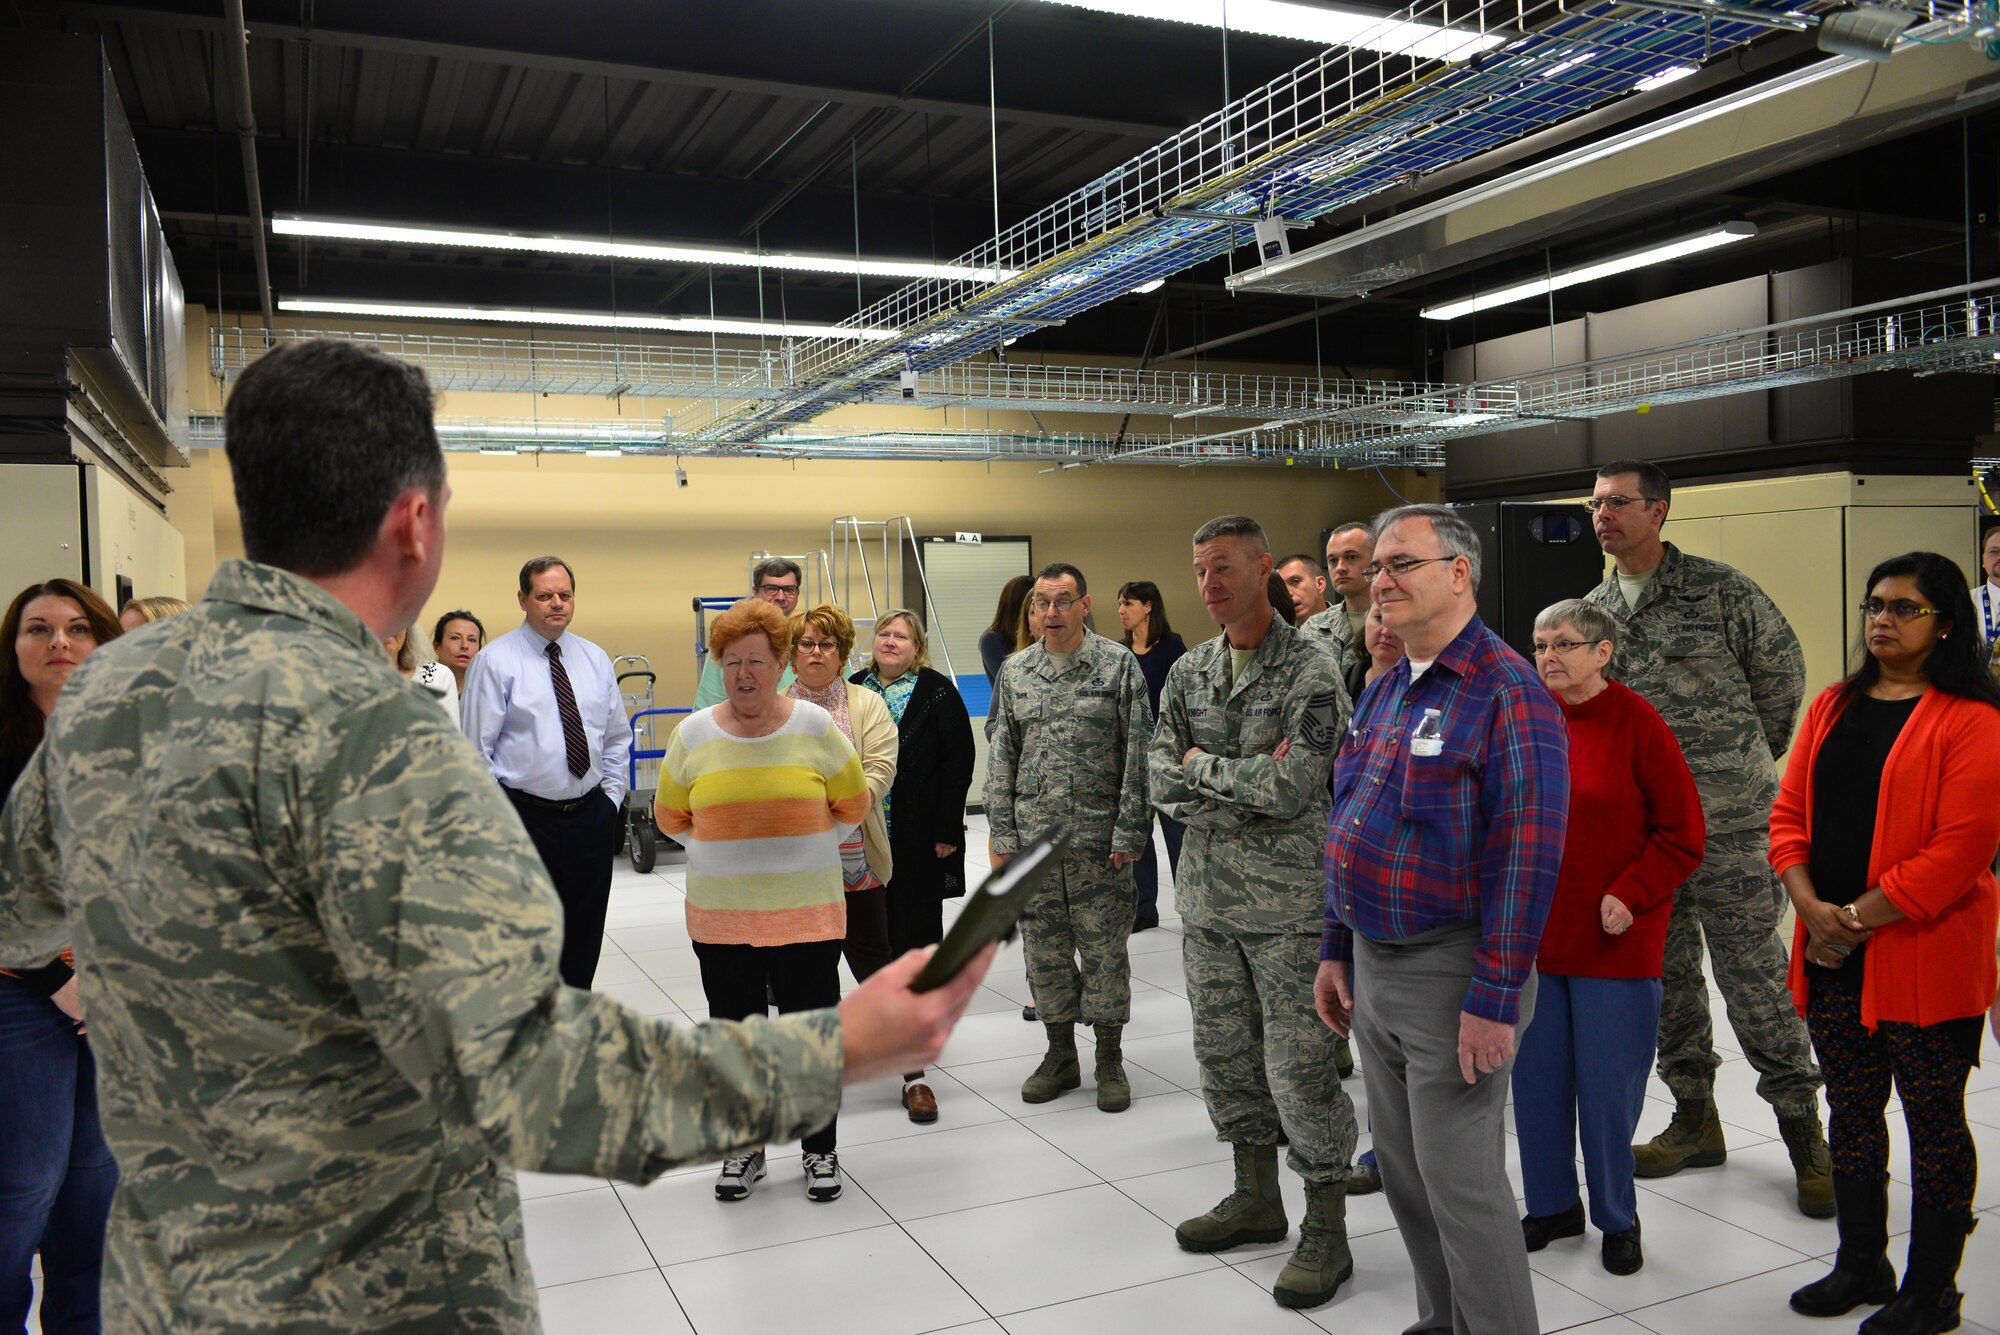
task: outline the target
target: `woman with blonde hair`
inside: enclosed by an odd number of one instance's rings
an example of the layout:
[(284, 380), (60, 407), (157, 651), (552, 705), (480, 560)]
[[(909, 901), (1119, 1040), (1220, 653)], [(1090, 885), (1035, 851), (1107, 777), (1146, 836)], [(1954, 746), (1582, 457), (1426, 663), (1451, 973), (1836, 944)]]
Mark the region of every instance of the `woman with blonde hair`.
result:
[[(859, 758), (827, 709), (779, 692), (791, 646), (791, 629), (776, 605), (753, 598), (737, 602), (711, 624), (708, 648), (720, 671), (723, 700), (691, 715), (677, 727), (661, 760), (654, 816), (661, 830), (681, 840), (687, 850), (686, 918), (712, 1019), (738, 1020), (766, 1014), (768, 997), (786, 1014), (839, 1004), (838, 965), (846, 924), (840, 845), (873, 804)], [(834, 1122), (802, 1141), (807, 1198), (820, 1203), (842, 1195)], [(765, 1174), (765, 1151), (760, 1147), (725, 1160), (714, 1191), (720, 1201), (743, 1200)]]
[[(891, 954), (938, 944), (942, 937), (942, 901), (965, 894), (964, 851), (966, 799), (972, 781), (974, 744), (967, 708), (950, 678), (931, 667), (923, 627), (913, 610), (893, 608), (877, 619), (869, 665), (848, 680), (882, 697), (899, 732), (898, 766), (893, 785), (883, 806), (896, 873), (885, 890)], [(935, 1108), (935, 1097), (918, 1072), (905, 1074), (904, 1105)]]
[(1024, 598), (1020, 606), (1015, 632), (1013, 652), (1017, 652), (1040, 640), (1043, 632), (1043, 613), (1034, 607), (1032, 598)]
[(130, 632), (152, 622), (181, 614), (191, 610), (191, 604), (177, 597), (161, 595), (143, 598), (133, 598), (127, 601), (119, 615), (119, 623), (123, 631)]
[(823, 707), (856, 749), (869, 787), (870, 805), (863, 823), (840, 845), (848, 922), (842, 951), (857, 982), (863, 981), (891, 960), (886, 913), (886, 887), (893, 874), (893, 860), (881, 806), (895, 778), (899, 747), (896, 726), (882, 698), (872, 692), (851, 688), (840, 672), (853, 649), (856, 632), (851, 618), (838, 606), (824, 604), (792, 614), (788, 624), (793, 638), (791, 662), (795, 678), (785, 695)]
[(454, 721), (459, 719), (459, 695), (457, 681), (452, 672), (438, 661), (420, 661), (416, 642), (406, 627), (397, 635), (383, 641), (384, 648), (402, 675), (415, 683), (436, 699)]

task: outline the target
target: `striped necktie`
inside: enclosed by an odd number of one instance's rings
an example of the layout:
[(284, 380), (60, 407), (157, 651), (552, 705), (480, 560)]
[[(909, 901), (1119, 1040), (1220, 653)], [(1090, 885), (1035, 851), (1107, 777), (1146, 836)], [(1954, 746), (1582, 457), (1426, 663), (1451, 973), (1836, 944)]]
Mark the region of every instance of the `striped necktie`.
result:
[(559, 643), (552, 642), (547, 645), (553, 688), (563, 729), (566, 766), (572, 776), (581, 778), (589, 767), (589, 750), (580, 713), (570, 680), (562, 661)]

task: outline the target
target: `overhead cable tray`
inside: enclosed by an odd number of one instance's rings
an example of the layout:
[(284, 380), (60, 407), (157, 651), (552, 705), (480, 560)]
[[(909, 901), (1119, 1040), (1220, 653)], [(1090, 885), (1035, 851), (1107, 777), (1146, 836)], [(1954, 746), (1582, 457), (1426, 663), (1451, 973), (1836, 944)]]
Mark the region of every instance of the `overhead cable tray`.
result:
[(923, 374), (1221, 255), (1247, 241), (1260, 218), (1302, 222), (1380, 192), (1397, 182), (1466, 160), (1616, 98), (1670, 79), (1821, 8), (1826, 0), (1799, 5), (1751, 0), (1692, 14), (1607, 2), (1570, 7), (1553, 0), (1427, 0), (1383, 22), (1429, 24), (1459, 37), (1456, 47), (1421, 57), (1345, 47), (1327, 51), (1017, 224), (962, 259), (966, 265), (1018, 271), (1019, 277), (995, 285), (933, 279), (906, 286), (843, 323), (896, 335), (886, 343), (824, 338), (799, 343), (796, 388), (770, 401), (748, 404), (704, 431), (712, 439), (754, 439), (867, 393), (873, 382), (908, 369)]
[[(438, 433), (447, 449), (499, 452), (1042, 462), (1060, 467), (1134, 463), (1343, 467), (1438, 466), (1447, 444), (1525, 426), (1648, 410), (1652, 407), (1889, 370), (1923, 374), (2000, 372), (2000, 278), (1565, 366), (1521, 376), (1450, 386), (1411, 385), (1401, 394), (1352, 394), (1353, 382), (1326, 382), (1317, 389), (1324, 401), (1303, 411), (1273, 414), (1249, 425), (1208, 431), (1195, 416), (1186, 434), (1036, 433), (1000, 431), (841, 431), (790, 425), (751, 441), (707, 440), (697, 433), (615, 419), (439, 418)], [(222, 442), (222, 418), (211, 413), (190, 418), (189, 442), (214, 447)]]

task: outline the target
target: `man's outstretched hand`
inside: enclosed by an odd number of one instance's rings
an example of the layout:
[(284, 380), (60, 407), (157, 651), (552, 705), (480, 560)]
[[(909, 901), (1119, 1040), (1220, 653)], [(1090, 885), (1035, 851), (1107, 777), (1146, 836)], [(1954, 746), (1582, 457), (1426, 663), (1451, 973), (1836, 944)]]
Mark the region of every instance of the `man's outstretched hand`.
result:
[(989, 945), (945, 986), (926, 993), (914, 993), (909, 988), (935, 949), (912, 950), (878, 971), (840, 1003), (845, 1059), (842, 1082), (852, 1084), (914, 1071), (933, 1064), (990, 966), (998, 946)]

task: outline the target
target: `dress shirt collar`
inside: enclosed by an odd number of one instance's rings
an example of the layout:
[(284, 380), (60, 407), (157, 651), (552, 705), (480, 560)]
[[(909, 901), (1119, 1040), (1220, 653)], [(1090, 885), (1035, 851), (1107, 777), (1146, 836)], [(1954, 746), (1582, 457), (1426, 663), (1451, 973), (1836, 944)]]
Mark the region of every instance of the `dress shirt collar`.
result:
[(539, 634), (524, 618), (519, 628), (524, 646), (535, 656), (544, 659), (548, 658), (547, 647), (551, 644), (561, 645), (561, 656), (566, 663), (570, 660), (573, 636), (566, 628), (555, 640), (549, 640)]
[[(1485, 659), (1484, 624), (1476, 612), (1454, 638), (1438, 654), (1418, 681), (1432, 679), (1441, 667), (1462, 679), (1470, 678), (1479, 672)], [(1406, 654), (1392, 670), (1397, 691), (1408, 690), (1412, 684), (1410, 661)]]

